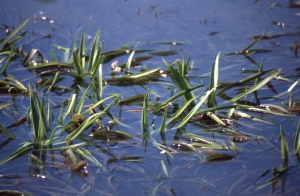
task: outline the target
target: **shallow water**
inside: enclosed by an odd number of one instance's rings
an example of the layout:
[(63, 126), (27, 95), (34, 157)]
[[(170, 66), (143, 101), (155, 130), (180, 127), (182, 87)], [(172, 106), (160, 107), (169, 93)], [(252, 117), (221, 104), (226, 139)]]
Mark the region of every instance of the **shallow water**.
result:
[[(152, 55), (148, 52), (140, 53), (134, 56), (151, 56), (152, 58), (142, 63), (142, 67), (166, 69), (162, 58), (171, 63), (181, 58), (181, 48), (187, 57), (190, 53), (194, 69), (189, 71), (191, 87), (200, 83), (208, 84), (211, 65), (217, 54), (221, 51), (219, 82), (235, 82), (250, 75), (241, 70), (257, 70), (263, 57), (264, 70), (272, 68), (283, 69), (282, 77), (287, 77), (293, 81), (298, 79), (293, 69), (299, 66), (299, 59), (290, 48), (300, 35), (282, 36), (271, 39), (262, 39), (250, 49), (262, 49), (270, 51), (251, 55), (248, 59), (241, 55), (224, 55), (231, 52), (240, 51), (253, 42), (252, 36), (268, 36), (300, 31), (300, 8), (289, 8), (288, 1), (284, 2), (254, 1), (197, 1), (187, 0), (183, 2), (167, 0), (163, 1), (139, 2), (129, 0), (125, 1), (63, 1), (59, 0), (47, 1), (30, 1), (23, 3), (13, 0), (7, 2), (0, 1), (0, 24), (7, 25), (10, 31), (26, 19), (31, 19), (23, 29), (29, 31), (19, 44), (27, 53), (33, 48), (40, 50), (46, 59), (50, 59), (50, 50), (54, 51), (56, 58), (64, 59), (63, 53), (54, 46), (73, 47), (75, 37), (77, 33), (76, 42), (80, 41), (82, 28), (86, 33), (88, 41), (87, 48), (91, 48), (92, 41), (98, 29), (102, 30), (100, 38), (104, 43), (103, 52), (119, 49), (128, 42), (132, 47), (139, 41), (138, 49), (155, 51), (168, 50), (175, 50), (178, 54), (167, 56)], [(45, 154), (45, 168), (41, 169), (31, 166), (27, 159), (27, 155), (16, 158), (0, 166), (0, 190), (8, 189), (21, 191), (36, 195), (42, 194), (54, 195), (58, 193), (64, 195), (74, 194), (93, 195), (234, 195), (242, 193), (248, 195), (264, 195), (272, 193), (271, 184), (262, 187), (273, 175), (272, 167), (280, 168), (281, 164), (279, 125), (281, 124), (288, 142), (290, 155), (288, 173), (278, 180), (278, 184), (274, 191), (275, 194), (299, 194), (299, 175), (298, 162), (293, 154), (293, 142), (299, 116), (288, 117), (252, 114), (274, 124), (267, 124), (241, 118), (235, 126), (235, 130), (252, 136), (249, 142), (235, 144), (240, 148), (234, 159), (220, 162), (205, 163), (205, 154), (187, 152), (173, 146), (173, 140), (176, 130), (170, 129), (166, 133), (167, 146), (179, 152), (171, 157), (161, 153), (150, 139), (145, 146), (141, 137), (140, 112), (128, 112), (133, 109), (141, 109), (140, 105), (123, 106), (121, 114), (122, 123), (130, 125), (132, 129), (124, 126), (119, 129), (134, 136), (131, 140), (112, 141), (108, 147), (105, 140), (91, 139), (86, 131), (78, 142), (85, 141), (85, 146), (104, 167), (99, 167), (89, 161), (89, 174), (87, 178), (63, 168), (55, 169), (50, 151)], [(0, 139), (1, 159), (14, 152), (21, 142), (31, 141), (31, 125), (25, 125), (10, 130), (18, 137), (8, 143), (5, 133)], [(205, 129), (198, 124), (190, 124), (185, 128), (186, 132), (197, 134), (212, 140), (213, 136), (217, 142), (229, 144), (231, 136), (219, 133), (215, 128)], [(1, 110), (1, 124), (6, 126), (13, 122), (11, 116), (24, 116), (29, 105), (29, 99), (18, 96), (15, 101), (18, 107), (11, 111)], [(14, 61), (6, 74), (12, 74), (25, 84), (34, 83), (40, 78), (25, 69), (19, 61)], [(124, 98), (147, 92), (139, 86), (108, 86), (104, 89), (104, 95), (108, 96), (114, 93), (124, 94)], [(282, 106), (281, 102), (289, 99), (288, 93), (274, 99), (275, 93), (265, 86), (258, 92), (262, 103), (270, 103)], [(148, 84), (147, 86), (164, 100), (171, 96), (165, 84)], [(110, 79), (110, 64), (116, 59), (121, 64), (126, 63), (129, 54), (109, 61), (103, 65), (104, 79)], [(271, 81), (278, 94), (285, 92), (293, 82)], [(107, 163), (112, 154), (119, 158), (136, 155), (144, 157), (127, 161), (121, 160)], [(70, 92), (60, 96), (50, 95), (55, 105), (70, 97)], [(156, 116), (153, 127), (159, 129), (162, 117)], [(161, 135), (153, 130), (151, 137), (157, 141), (161, 142)], [(11, 96), (1, 95), (0, 102), (11, 101)], [(156, 42), (182, 42), (183, 45), (160, 44)], [(70, 87), (73, 83), (72, 79), (65, 79), (63, 84)], [(295, 101), (299, 100), (299, 91), (297, 86), (294, 90)], [(198, 96), (205, 91), (207, 85), (194, 92)], [(119, 106), (110, 110), (114, 115), (119, 116)], [(55, 151), (57, 164), (62, 164), (59, 152)], [(218, 104), (223, 105), (229, 102), (218, 97)], [(154, 117), (153, 113), (149, 113), (149, 125)], [(219, 150), (224, 153), (234, 155), (233, 151)], [(258, 136), (262, 136), (267, 139), (253, 140)], [(0, 38), (5, 38), (6, 34), (2, 30)], [(54, 115), (59, 115), (59, 109), (54, 109)], [(163, 165), (167, 168), (168, 174), (164, 173)], [(170, 78), (166, 78), (164, 82), (171, 82)], [(58, 125), (53, 121), (52, 129)], [(249, 94), (248, 100), (254, 100)], [(154, 101), (154, 95), (149, 98)], [(231, 89), (232, 94), (237, 93)], [(104, 121), (109, 122), (107, 117)]]

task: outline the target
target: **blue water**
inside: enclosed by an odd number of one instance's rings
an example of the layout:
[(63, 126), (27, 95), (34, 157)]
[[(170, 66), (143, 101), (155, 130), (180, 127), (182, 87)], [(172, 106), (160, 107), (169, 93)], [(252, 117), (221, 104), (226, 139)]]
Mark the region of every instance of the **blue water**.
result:
[[(11, 31), (23, 21), (29, 18), (29, 22), (24, 28), (27, 32), (26, 37), (16, 44), (28, 52), (33, 48), (40, 50), (44, 57), (49, 59), (51, 49), (57, 58), (64, 59), (63, 52), (57, 50), (56, 45), (73, 48), (74, 41), (79, 42), (83, 29), (87, 36), (87, 48), (91, 47), (92, 41), (98, 29), (102, 30), (100, 40), (104, 42), (103, 52), (119, 49), (126, 44), (134, 47), (139, 40), (138, 49), (155, 51), (164, 50), (177, 50), (178, 54), (169, 56), (156, 56), (142, 63), (142, 67), (167, 69), (161, 60), (163, 58), (170, 63), (181, 58), (181, 48), (187, 57), (190, 53), (195, 70), (189, 72), (191, 87), (200, 83), (208, 84), (211, 65), (217, 54), (221, 51), (220, 70), (220, 82), (232, 82), (247, 77), (246, 73), (241, 73), (241, 69), (258, 70), (258, 66), (241, 55), (224, 55), (231, 52), (240, 51), (253, 42), (253, 36), (283, 34), (289, 32), (300, 32), (300, 9), (288, 7), (288, 2), (251, 1), (229, 1), (220, 0), (212, 1), (172, 0), (135, 1), (129, 0), (91, 1), (63, 0), (41, 1), (0, 1), (0, 24), (7, 25)], [(293, 118), (270, 115), (256, 115), (273, 124), (266, 124), (245, 119), (241, 119), (235, 129), (253, 136), (264, 136), (269, 142), (262, 140), (236, 144), (241, 149), (235, 159), (223, 162), (203, 163), (204, 158), (194, 153), (188, 153), (175, 148), (181, 154), (174, 154), (172, 159), (155, 148), (150, 141), (144, 147), (140, 133), (140, 112), (127, 112), (132, 109), (140, 109), (140, 105), (124, 106), (122, 113), (122, 122), (135, 128), (122, 127), (121, 130), (130, 133), (135, 137), (131, 140), (118, 142), (109, 148), (103, 140), (90, 141), (86, 146), (100, 163), (106, 166), (103, 170), (89, 162), (89, 177), (82, 178), (65, 168), (54, 170), (50, 152), (46, 153), (46, 167), (41, 170), (30, 166), (26, 154), (0, 166), (0, 174), (6, 177), (0, 178), (0, 190), (8, 189), (28, 192), (34, 195), (46, 194), (51, 195), (68, 195), (72, 194), (95, 195), (232, 195), (243, 193), (250, 195), (265, 195), (271, 193), (271, 184), (261, 189), (256, 190), (273, 176), (272, 167), (280, 168), (281, 164), (279, 125), (282, 125), (288, 142), (290, 155), (289, 165), (292, 166), (288, 174), (279, 180), (275, 193), (281, 194), (281, 186), (285, 186), (285, 194), (293, 195), (299, 192), (299, 174), (298, 163), (293, 154), (293, 142), (298, 120), (297, 114)], [(283, 69), (284, 73), (293, 82), (271, 81), (278, 93), (285, 92), (298, 77), (289, 77), (295, 73), (294, 68), (299, 67), (299, 59), (290, 48), (300, 36), (296, 35), (261, 40), (250, 49), (266, 49), (271, 51), (267, 53), (258, 53), (250, 56), (258, 65), (263, 58), (264, 70), (272, 68)], [(31, 126), (26, 124), (18, 128), (10, 129), (18, 137), (0, 148), (0, 160), (16, 150), (21, 142), (31, 141)], [(40, 78), (24, 69), (20, 61), (15, 61), (6, 73), (13, 75), (25, 84), (34, 83)], [(127, 93), (122, 96), (126, 98), (137, 93), (145, 93), (145, 89), (139, 87), (107, 86), (104, 91), (105, 96), (115, 93)], [(195, 125), (187, 125), (186, 131), (210, 138), (214, 134), (217, 140), (229, 144), (229, 136), (216, 134), (213, 130), (206, 131)], [(137, 162), (123, 161), (121, 160), (105, 165), (110, 156), (108, 152), (103, 152), (99, 146), (120, 158), (124, 156), (140, 155), (144, 157)], [(170, 95), (165, 84), (151, 84), (146, 86), (166, 100)], [(14, 111), (23, 117), (29, 105), (28, 97), (15, 99), (19, 107)], [(13, 122), (8, 110), (1, 110), (0, 116), (1, 124), (6, 126)], [(280, 105), (282, 101), (287, 101), (290, 96), (286, 94), (276, 99), (263, 99), (262, 102)], [(270, 97), (276, 95), (265, 86), (259, 93), (260, 97)], [(172, 141), (176, 130), (167, 130), (166, 135), (168, 146), (172, 147)], [(59, 98), (52, 94), (53, 102), (57, 104), (68, 98), (71, 94), (64, 94)], [(104, 78), (110, 78), (110, 61), (103, 65)], [(158, 130), (162, 118), (157, 115), (153, 125)], [(183, 42), (183, 45), (156, 44), (157, 42)], [(126, 63), (128, 55), (116, 58), (120, 64)], [(154, 131), (151, 136), (160, 143), (160, 135)], [(59, 152), (55, 151), (55, 161), (62, 163)], [(1, 95), (0, 101), (11, 101), (10, 96)], [(294, 91), (295, 100), (299, 100), (299, 91), (297, 86)], [(202, 94), (207, 86), (195, 91), (197, 96)], [(5, 143), (7, 137), (4, 133), (0, 139), (1, 144)], [(168, 171), (167, 177), (162, 168), (162, 159)], [(65, 80), (64, 85), (71, 86), (73, 80)], [(217, 102), (221, 105), (229, 102), (219, 98)], [(111, 112), (118, 116), (119, 108), (115, 107)], [(0, 40), (6, 37), (3, 25)], [(149, 124), (155, 116), (149, 112)], [(134, 56), (151, 55), (147, 52)], [(59, 109), (55, 109), (53, 114), (58, 115)], [(232, 150), (222, 152), (232, 154)], [(265, 171), (269, 171), (265, 176), (261, 176)], [(281, 24), (272, 24), (273, 20)], [(156, 100), (152, 94), (151, 101)], [(52, 129), (57, 125), (53, 122)], [(46, 176), (47, 181), (40, 176)], [(171, 82), (169, 78), (164, 82)], [(16, 186), (16, 181), (21, 183)]]

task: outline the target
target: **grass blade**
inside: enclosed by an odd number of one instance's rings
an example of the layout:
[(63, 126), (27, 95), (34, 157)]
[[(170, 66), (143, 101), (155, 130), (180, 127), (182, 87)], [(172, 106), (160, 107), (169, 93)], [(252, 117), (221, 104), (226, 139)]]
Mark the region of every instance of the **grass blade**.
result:
[(213, 89), (212, 89), (207, 92), (206, 93), (201, 99), (198, 103), (189, 113), (180, 123), (178, 126), (178, 128), (182, 128), (192, 117), (197, 111), (202, 104), (206, 101), (208, 97), (215, 89), (214, 87)]
[(6, 43), (14, 36), (24, 27), (29, 20), (28, 18), (27, 20), (26, 20), (17, 27), (14, 31), (9, 34), (9, 36), (0, 42), (0, 47)]
[(258, 90), (259, 89), (271, 80), (277, 75), (281, 72), (281, 69), (280, 69), (276, 71), (270, 75), (258, 84), (252, 87), (246, 91), (231, 99), (230, 101), (234, 102), (238, 100), (248, 94)]
[(134, 54), (139, 43), (139, 41), (138, 41), (134, 49), (130, 55), (126, 64), (125, 71), (125, 73), (129, 73), (130, 72), (130, 68)]
[(29, 151), (30, 150), (32, 149), (25, 147), (21, 147), (13, 153), (11, 154), (7, 157), (1, 160), (0, 161), (0, 165), (1, 165), (7, 162), (20, 155), (24, 153)]
[(288, 162), (288, 148), (285, 136), (282, 129), (281, 124), (280, 126), (280, 130), (281, 144), (281, 148), (282, 164), (282, 168), (286, 167)]
[(14, 47), (16, 40), (14, 40), (12, 45), (11, 48), (9, 55), (3, 68), (0, 73), (2, 74), (7, 72), (6, 71), (10, 62), (12, 55), (13, 57), (14, 51)]
[(294, 142), (294, 152), (296, 155), (299, 151), (300, 145), (300, 119), (299, 117), (297, 129), (296, 132), (296, 134)]
[(219, 64), (220, 52), (219, 52), (212, 66), (211, 71), (210, 79), (209, 90), (215, 88), (215, 89), (210, 95), (208, 98), (207, 102), (207, 106), (210, 108), (211, 107), (215, 107), (216, 105), (215, 96), (215, 92), (216, 88), (218, 84), (219, 67)]
[(10, 131), (0, 124), (0, 131), (2, 131), (6, 134), (11, 138), (15, 138), (14, 133), (13, 135)]
[(171, 97), (162, 103), (157, 106), (153, 111), (153, 113), (155, 113), (159, 111), (159, 110), (163, 108), (174, 100), (181, 96), (190, 91), (192, 91), (198, 88), (203, 86), (203, 84), (201, 84), (196, 86), (195, 86), (185, 90), (183, 90), (176, 94)]
[(145, 140), (149, 139), (148, 124), (148, 103), (149, 97), (149, 93), (148, 91), (144, 98), (143, 108), (142, 112), (141, 127), (141, 128), (143, 132), (143, 136), (144, 140)]
[(160, 128), (160, 132), (161, 134), (165, 132), (166, 125), (166, 121), (168, 116), (168, 112), (169, 104), (165, 109), (164, 115), (162, 121), (161, 127)]
[(73, 140), (83, 131), (89, 127), (92, 123), (98, 119), (99, 119), (100, 116), (105, 114), (105, 112), (99, 112), (101, 113), (96, 113), (87, 118), (78, 128), (67, 136), (65, 140), (67, 141), (72, 140)]
[(168, 172), (163, 160), (161, 160), (162, 169), (164, 174), (165, 174), (168, 179), (169, 177)]

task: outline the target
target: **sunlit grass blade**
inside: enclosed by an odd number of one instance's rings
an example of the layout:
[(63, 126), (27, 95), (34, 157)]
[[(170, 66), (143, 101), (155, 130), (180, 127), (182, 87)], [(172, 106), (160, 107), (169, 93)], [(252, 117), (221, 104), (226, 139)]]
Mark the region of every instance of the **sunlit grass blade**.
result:
[(267, 83), (280, 73), (282, 70), (280, 69), (276, 71), (267, 77), (262, 81), (258, 84), (252, 87), (246, 91), (231, 99), (230, 101), (234, 102), (238, 100), (248, 94), (258, 90)]
[(15, 30), (8, 35), (10, 36), (7, 36), (4, 40), (0, 41), (0, 47), (6, 43), (20, 31), (26, 24), (29, 20), (28, 18), (27, 20), (26, 20), (20, 24), (16, 29), (15, 27)]
[(130, 68), (134, 54), (139, 43), (139, 41), (138, 41), (134, 49), (130, 55), (127, 61), (125, 69), (125, 73), (129, 73), (130, 72)]
[(203, 96), (202, 96), (200, 100), (197, 104), (188, 114), (180, 123), (178, 126), (178, 128), (180, 128), (184, 126), (193, 116), (202, 105), (207, 99), (210, 94), (216, 89), (214, 88), (210, 90), (206, 92), (207, 93)]
[(160, 70), (160, 68), (154, 68), (156, 69), (152, 69), (141, 72), (134, 74), (132, 74), (128, 76), (123, 76), (125, 77), (134, 78), (138, 78), (149, 75)]
[(162, 103), (157, 106), (153, 111), (155, 113), (159, 111), (159, 110), (163, 108), (169, 104), (174, 100), (181, 96), (190, 91), (192, 91), (198, 88), (203, 86), (203, 84), (201, 84), (196, 86), (195, 86), (185, 90), (183, 90), (176, 94), (171, 97)]
[(76, 94), (72, 94), (71, 97), (70, 99), (69, 97), (68, 107), (67, 105), (65, 112), (66, 110), (66, 114), (70, 114), (71, 110), (74, 108), (76, 99)]
[(294, 152), (295, 154), (299, 153), (300, 145), (300, 119), (299, 117), (297, 129), (296, 132), (296, 134), (294, 142)]
[(226, 126), (226, 124), (217, 116), (213, 113), (211, 112), (207, 112), (207, 115), (213, 119), (214, 121), (223, 126)]
[(220, 52), (219, 52), (215, 60), (212, 65), (211, 70), (210, 80), (209, 89), (210, 90), (214, 88), (215, 88), (215, 91), (212, 92), (208, 98), (207, 103), (207, 105), (210, 109), (210, 107), (214, 107), (216, 106), (215, 95), (216, 88), (218, 84), (219, 70), (219, 64)]
[(299, 83), (300, 79), (299, 79), (293, 83), (289, 88), (287, 91), (288, 92), (292, 92), (292, 91), (297, 84)]

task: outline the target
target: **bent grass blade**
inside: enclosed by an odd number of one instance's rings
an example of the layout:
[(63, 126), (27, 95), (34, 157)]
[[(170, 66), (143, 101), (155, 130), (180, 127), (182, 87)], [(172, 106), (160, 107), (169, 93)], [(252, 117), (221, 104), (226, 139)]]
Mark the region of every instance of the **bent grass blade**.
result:
[(280, 69), (276, 71), (262, 81), (258, 84), (252, 87), (246, 91), (231, 99), (230, 101), (234, 102), (247, 95), (250, 93), (251, 93), (258, 90), (267, 83), (280, 73), (281, 73), (282, 70)]

